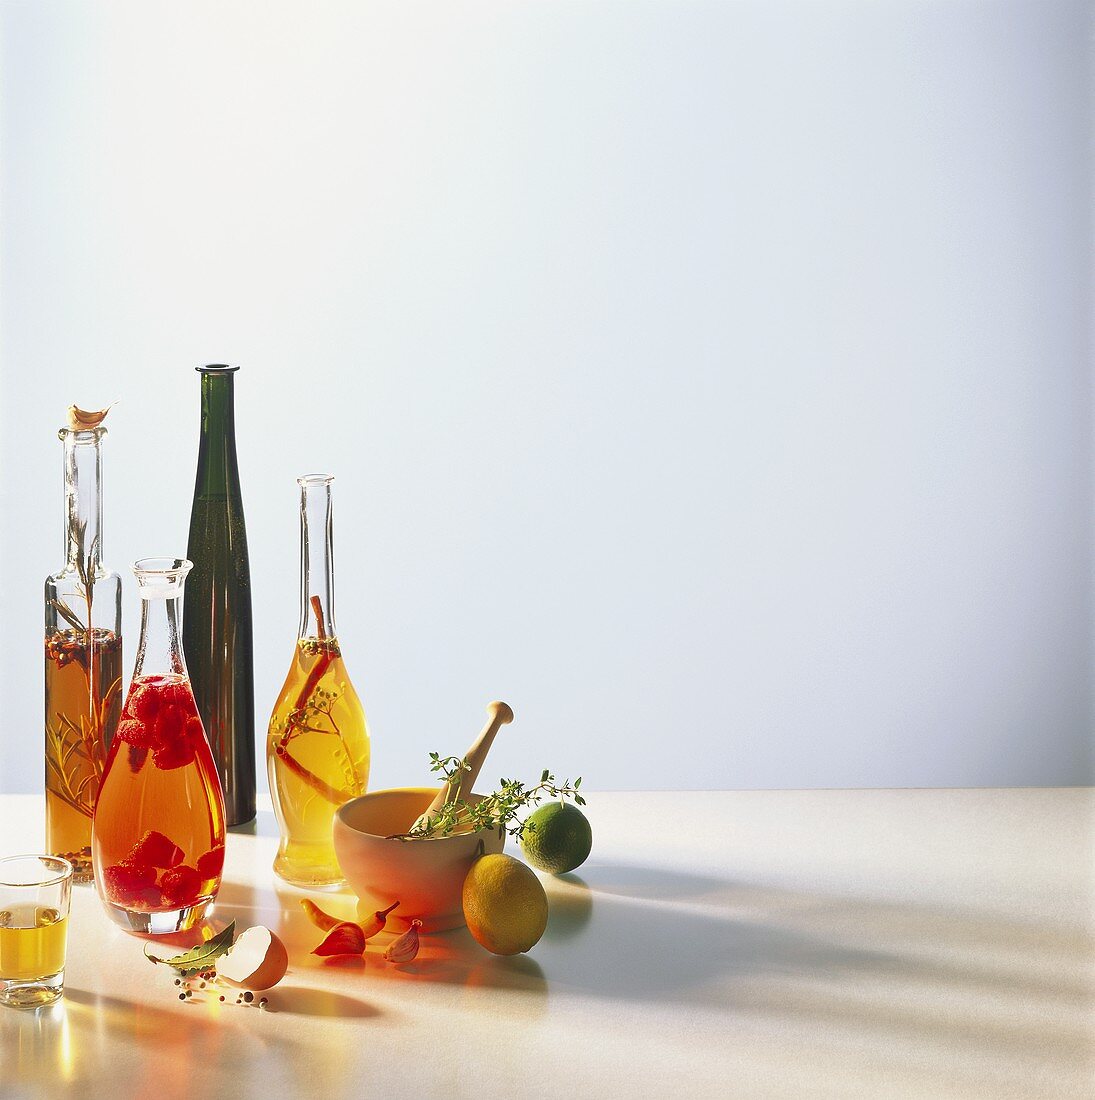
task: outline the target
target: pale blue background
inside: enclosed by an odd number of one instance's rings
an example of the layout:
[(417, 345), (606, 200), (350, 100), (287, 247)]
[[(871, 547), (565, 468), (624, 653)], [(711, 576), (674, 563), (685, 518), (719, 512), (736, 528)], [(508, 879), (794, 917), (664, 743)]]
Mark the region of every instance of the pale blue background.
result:
[[(194, 478), (199, 362), (238, 362), (239, 442), (255, 585), (257, 708), (264, 721), (288, 664), (297, 620), (296, 474), (336, 472), (338, 615), (345, 651), (374, 728), (374, 786), (423, 780), (427, 751), (464, 749), (496, 695), (517, 710), (488, 771), (534, 776), (546, 765), (602, 788), (1063, 784), (1092, 782), (1091, 26), (1084, 3), (757, 2), (99, 3), (7, 0), (0, 8), (1, 565), (0, 790), (38, 790), (41, 770), (41, 580), (62, 561), (60, 424), (66, 404), (115, 401), (106, 453), (108, 563), (183, 551)], [(136, 601), (127, 585), (128, 667), (136, 644)]]

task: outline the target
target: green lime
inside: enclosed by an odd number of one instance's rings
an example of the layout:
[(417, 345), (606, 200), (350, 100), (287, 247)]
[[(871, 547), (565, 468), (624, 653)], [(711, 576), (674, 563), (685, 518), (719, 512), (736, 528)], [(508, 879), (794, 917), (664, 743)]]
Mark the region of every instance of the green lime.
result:
[(553, 802), (539, 808), (527, 818), (521, 842), (522, 851), (530, 864), (543, 872), (558, 874), (574, 870), (586, 860), (592, 847), (592, 832), (589, 822), (581, 810), (571, 803)]

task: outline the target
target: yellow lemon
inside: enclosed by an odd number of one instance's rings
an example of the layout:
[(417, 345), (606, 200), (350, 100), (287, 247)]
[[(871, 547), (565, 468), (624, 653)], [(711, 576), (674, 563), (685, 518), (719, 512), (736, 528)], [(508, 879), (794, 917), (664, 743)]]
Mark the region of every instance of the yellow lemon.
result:
[(465, 878), (462, 891), (463, 910), (468, 928), (475, 939), (488, 950), (498, 955), (512, 955), (529, 950), (542, 936), (547, 923), (548, 905), (545, 891), (537, 877), (527, 865), (505, 854), (489, 854), (478, 859), (469, 870)]

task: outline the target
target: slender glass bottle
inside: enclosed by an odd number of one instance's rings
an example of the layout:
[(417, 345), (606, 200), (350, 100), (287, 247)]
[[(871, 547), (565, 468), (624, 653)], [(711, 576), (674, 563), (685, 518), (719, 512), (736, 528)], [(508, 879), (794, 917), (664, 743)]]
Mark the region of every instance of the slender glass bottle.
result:
[(270, 720), (267, 748), (270, 789), (282, 838), (273, 868), (282, 879), (298, 885), (325, 885), (344, 882), (332, 845), (333, 814), (342, 804), (366, 791), (370, 764), (370, 742), (364, 711), (344, 666), (335, 626), (332, 527), (331, 475), (313, 474), (298, 478), (301, 491), (301, 617), (292, 664)]
[(207, 733), (224, 792), (228, 825), (250, 821), (256, 814), (256, 781), (252, 617), (248, 552), (235, 443), (233, 374), (238, 368), (219, 364), (196, 368), (201, 375), (201, 421), (199, 454), (188, 541), (188, 556), (195, 566), (186, 586), (183, 644), (197, 706)]
[(66, 565), (45, 581), (45, 745), (46, 851), (71, 861), (76, 881), (90, 881), (92, 821), (107, 753), (121, 709), (122, 642), (121, 637), (121, 582), (118, 574), (105, 569), (102, 563), (101, 443), (108, 433), (103, 426), (83, 430), (61, 429), (58, 434), (64, 446), (65, 527)]
[(141, 631), (132, 681), (107, 762), (94, 820), (92, 847), (96, 885), (107, 912), (115, 922), (130, 931), (159, 934), (187, 929), (203, 916), (219, 889), (224, 856), (225, 812), (220, 783), (194, 699), (179, 638), (180, 601), (191, 562), (179, 559), (142, 559), (133, 566), (142, 602)]

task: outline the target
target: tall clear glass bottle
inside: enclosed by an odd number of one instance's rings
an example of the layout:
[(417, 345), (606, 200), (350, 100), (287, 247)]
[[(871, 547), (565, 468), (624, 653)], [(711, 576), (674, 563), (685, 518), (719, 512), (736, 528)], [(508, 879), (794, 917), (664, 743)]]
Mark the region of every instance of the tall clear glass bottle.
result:
[(271, 795), (282, 838), (273, 868), (287, 882), (310, 886), (334, 884), (344, 881), (332, 846), (333, 813), (345, 802), (366, 792), (370, 762), (370, 742), (364, 711), (344, 665), (335, 623), (331, 475), (314, 473), (297, 479), (301, 489), (301, 615), (293, 661), (269, 723), (267, 755)]
[(102, 515), (101, 444), (108, 432), (101, 426), (78, 430), (63, 428), (57, 433), (64, 447), (65, 544), (67, 560), (63, 569), (45, 581), (45, 743), (46, 851), (71, 861), (76, 881), (87, 881), (92, 877), (91, 846), (92, 821), (108, 750), (120, 713), (122, 696), (121, 579), (102, 565)]
[(183, 642), (195, 698), (212, 749), (224, 793), (228, 825), (250, 821), (256, 814), (256, 758), (254, 701), (252, 615), (248, 551), (235, 442), (233, 376), (238, 367), (211, 365), (197, 368), (201, 376), (201, 421), (199, 451), (187, 553), (194, 566), (186, 586)]
[(129, 931), (158, 934), (187, 929), (204, 915), (219, 889), (224, 858), (225, 810), (219, 779), (195, 702), (180, 641), (180, 606), (190, 562), (182, 559), (142, 559), (133, 566), (142, 603), (141, 632), (131, 685), (108, 758), (94, 820), (92, 850), (97, 890), (111, 919)]

